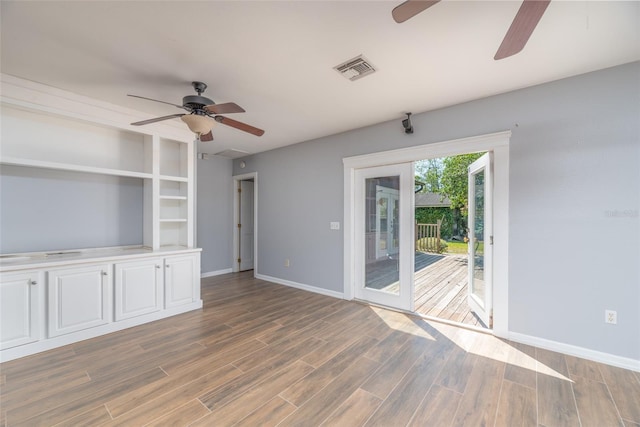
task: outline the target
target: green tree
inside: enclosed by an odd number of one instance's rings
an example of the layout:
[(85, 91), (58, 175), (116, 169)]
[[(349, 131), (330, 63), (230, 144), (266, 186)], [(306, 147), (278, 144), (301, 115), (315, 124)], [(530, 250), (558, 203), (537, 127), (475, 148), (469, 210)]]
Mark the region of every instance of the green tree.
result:
[(421, 191), (422, 192), (440, 193), (441, 187), (441, 180), (444, 167), (442, 159), (429, 159), (425, 160), (419, 161), (415, 163), (415, 180), (425, 184)]
[(448, 197), (451, 202), (451, 208), (453, 211), (453, 230), (454, 234), (461, 235), (466, 234), (467, 215), (468, 203), (468, 166), (480, 157), (485, 153), (473, 153), (447, 157), (442, 160), (443, 167), (440, 193)]

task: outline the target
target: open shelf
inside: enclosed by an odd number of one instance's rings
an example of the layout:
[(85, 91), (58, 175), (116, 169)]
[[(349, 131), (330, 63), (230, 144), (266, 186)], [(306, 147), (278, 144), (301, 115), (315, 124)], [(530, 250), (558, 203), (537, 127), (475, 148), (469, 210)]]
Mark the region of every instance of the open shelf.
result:
[(161, 179), (168, 179), (177, 180), (184, 179), (186, 183), (188, 175), (188, 146), (184, 143), (161, 138), (160, 141), (160, 171)]
[(152, 178), (152, 173), (137, 172), (115, 169), (96, 167), (86, 166), (48, 161), (8, 157), (3, 156), (0, 160), (0, 164), (30, 167), (34, 167), (46, 169), (61, 170), (80, 172), (107, 175), (138, 178)]
[[(40, 175), (37, 169), (55, 171), (76, 172), (115, 177), (142, 179), (141, 191), (142, 219), (142, 243), (155, 250), (161, 247), (192, 247), (194, 238), (193, 187), (194, 141), (185, 142), (169, 139), (157, 134), (139, 133), (126, 128), (84, 121), (73, 116), (59, 115), (37, 111), (3, 101), (1, 105), (2, 129), (2, 151), (0, 157), (0, 164), (25, 168), (24, 175), (31, 177)], [(69, 206), (82, 205), (86, 199), (75, 195), (74, 181), (63, 176), (60, 192)], [(114, 180), (114, 191), (127, 191), (131, 186), (131, 179)], [(18, 192), (18, 183), (8, 190)], [(10, 206), (4, 210), (12, 210)]]
[(9, 164), (111, 175), (146, 178), (152, 175), (152, 144), (150, 136), (142, 134), (85, 122), (65, 117), (43, 114), (25, 110), (3, 104), (1, 108), (3, 133), (12, 137), (3, 137), (2, 146), (2, 163)]

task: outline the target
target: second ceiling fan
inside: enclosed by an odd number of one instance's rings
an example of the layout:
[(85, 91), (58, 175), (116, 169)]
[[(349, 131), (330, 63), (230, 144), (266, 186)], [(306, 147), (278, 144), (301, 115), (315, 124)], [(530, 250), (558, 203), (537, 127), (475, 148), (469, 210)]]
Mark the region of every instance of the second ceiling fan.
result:
[[(494, 57), (496, 61), (516, 54), (523, 49), (544, 13), (551, 0), (524, 0), (512, 23)], [(396, 22), (401, 23), (411, 18), (439, 2), (441, 0), (408, 0), (393, 9), (392, 16)]]

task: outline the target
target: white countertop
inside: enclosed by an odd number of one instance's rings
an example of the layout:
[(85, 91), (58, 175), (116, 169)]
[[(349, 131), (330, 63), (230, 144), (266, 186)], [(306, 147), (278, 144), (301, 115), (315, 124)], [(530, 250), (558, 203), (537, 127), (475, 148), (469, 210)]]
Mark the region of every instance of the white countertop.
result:
[(95, 248), (87, 249), (53, 251), (0, 255), (0, 272), (18, 271), (28, 269), (37, 269), (57, 267), (63, 265), (100, 262), (111, 262), (119, 260), (123, 258), (132, 259), (153, 257), (156, 256), (161, 257), (196, 252), (200, 252), (202, 248), (188, 248), (180, 246), (173, 246), (163, 247), (155, 251), (147, 247), (139, 246), (127, 246), (125, 247)]

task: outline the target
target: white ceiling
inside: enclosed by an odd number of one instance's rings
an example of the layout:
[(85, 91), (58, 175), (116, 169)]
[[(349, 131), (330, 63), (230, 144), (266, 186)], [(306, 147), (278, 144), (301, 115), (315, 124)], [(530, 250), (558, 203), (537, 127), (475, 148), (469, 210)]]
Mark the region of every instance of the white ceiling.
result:
[[(640, 59), (640, 2), (552, 1), (522, 53), (496, 62), (492, 59), (521, 3), (517, 1), (443, 1), (403, 24), (394, 23), (390, 13), (398, 1), (144, 1), (16, 2), (1, 0), (1, 72), (149, 113), (148, 118), (182, 112), (168, 105), (127, 97), (129, 93), (180, 104), (183, 96), (194, 94), (189, 82), (200, 79), (210, 85), (204, 95), (219, 103), (234, 101), (248, 112), (229, 116), (267, 131), (260, 138), (220, 125), (214, 129), (214, 142), (200, 144), (201, 151), (215, 153), (229, 148), (253, 153), (403, 117), (404, 112), (418, 113)], [(338, 74), (333, 67), (362, 53), (379, 71), (352, 83)], [(174, 126), (185, 126), (177, 118)]]

